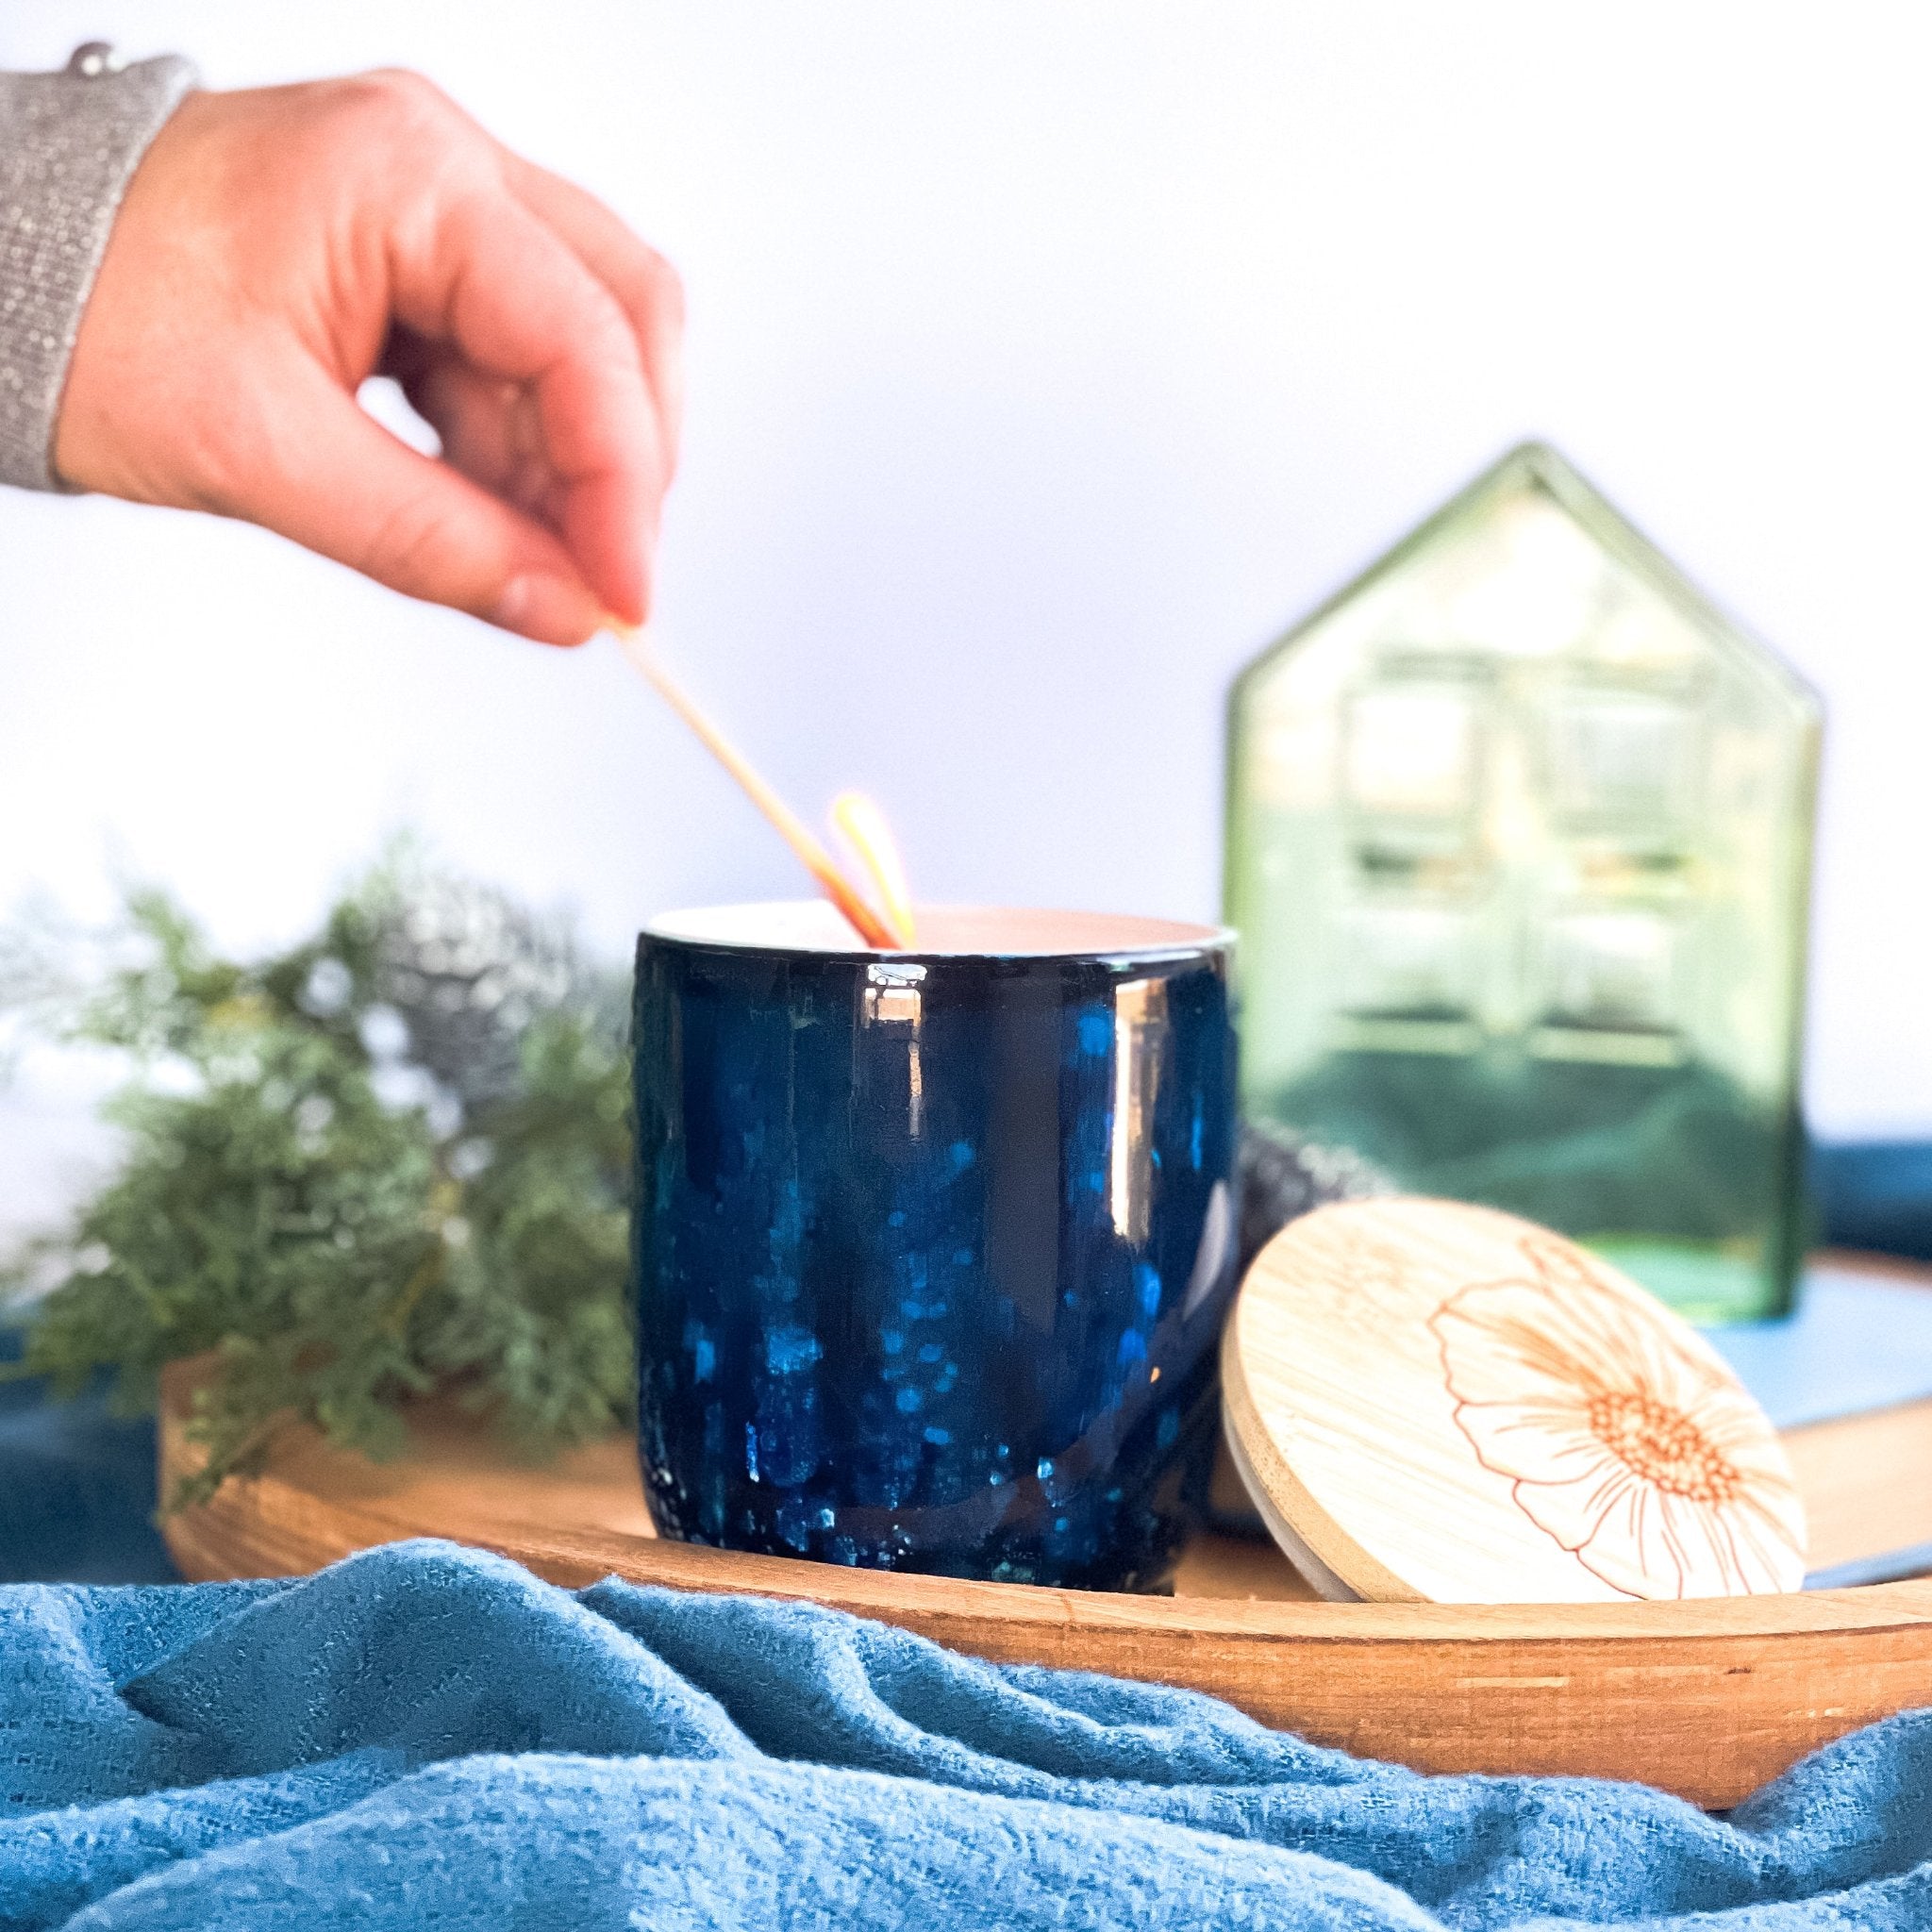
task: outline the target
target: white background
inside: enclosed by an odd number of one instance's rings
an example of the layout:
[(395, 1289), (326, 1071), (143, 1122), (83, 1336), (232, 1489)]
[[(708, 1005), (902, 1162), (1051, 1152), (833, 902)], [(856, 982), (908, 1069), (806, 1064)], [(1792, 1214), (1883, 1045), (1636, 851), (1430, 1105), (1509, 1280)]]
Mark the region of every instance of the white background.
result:
[[(1714, 593), (1822, 686), (1832, 708), (1818, 902), (1808, 1098), (1825, 1132), (1932, 1129), (1925, 806), (1932, 675), (1924, 560), (1932, 514), (1926, 31), (1907, 7), (1425, 5), (850, 0), (342, 0), (303, 8), (242, 0), (5, 0), (0, 66), (58, 66), (79, 38), (192, 54), (217, 87), (401, 62), (425, 70), (508, 141), (602, 194), (680, 265), (691, 298), (688, 453), (663, 542), (660, 646), (808, 812), (855, 781), (890, 805), (924, 895), (1207, 915), (1217, 895), (1221, 702), (1236, 667), (1512, 441), (1548, 435)], [(415, 824), (450, 858), (581, 914), (615, 957), (641, 917), (674, 904), (793, 891), (791, 861), (609, 650), (551, 655), (395, 598), (257, 532), (172, 513), (0, 492), (0, 906), (33, 882), (89, 910), (113, 864), (169, 881), (237, 944), (292, 934), (391, 826)], [(27, 1214), (78, 1170), (71, 1090), (33, 1069), (0, 1118), (0, 1217)]]

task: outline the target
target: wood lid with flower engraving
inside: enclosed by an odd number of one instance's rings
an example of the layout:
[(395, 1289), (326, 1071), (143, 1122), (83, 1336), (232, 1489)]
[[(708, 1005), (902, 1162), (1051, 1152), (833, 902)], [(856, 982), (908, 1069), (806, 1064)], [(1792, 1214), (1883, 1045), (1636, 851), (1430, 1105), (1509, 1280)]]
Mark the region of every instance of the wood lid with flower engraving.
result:
[(1804, 1514), (1783, 1450), (1764, 1414), (1715, 1351), (1681, 1319), (1610, 1266), (1549, 1230), (1495, 1210), (1445, 1202), (1398, 1199), (1336, 1204), (1290, 1224), (1249, 1271), (1223, 1341), (1224, 1421), (1233, 1457), (1274, 1536), (1323, 1594), (1339, 1599), (1547, 1603), (1730, 1595), (1798, 1590), (1806, 1568)]

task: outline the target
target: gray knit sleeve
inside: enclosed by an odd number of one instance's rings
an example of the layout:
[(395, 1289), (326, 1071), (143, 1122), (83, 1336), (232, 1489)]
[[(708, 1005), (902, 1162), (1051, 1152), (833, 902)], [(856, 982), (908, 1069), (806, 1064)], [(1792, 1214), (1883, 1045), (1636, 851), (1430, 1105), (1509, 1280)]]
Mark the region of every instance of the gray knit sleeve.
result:
[(153, 138), (196, 79), (191, 63), (171, 55), (117, 69), (108, 49), (96, 43), (79, 49), (66, 71), (54, 74), (0, 74), (0, 482), (42, 490), (61, 488), (52, 469), (52, 437), (74, 341), (124, 191)]

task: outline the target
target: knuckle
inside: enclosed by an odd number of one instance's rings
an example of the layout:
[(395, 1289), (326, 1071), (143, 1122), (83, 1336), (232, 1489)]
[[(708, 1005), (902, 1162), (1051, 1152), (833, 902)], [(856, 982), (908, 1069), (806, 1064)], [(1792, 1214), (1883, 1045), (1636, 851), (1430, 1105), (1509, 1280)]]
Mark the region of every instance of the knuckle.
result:
[(345, 178), (357, 183), (366, 205), (384, 210), (394, 224), (470, 187), (488, 174), (488, 144), (462, 110), (428, 78), (408, 68), (374, 69), (336, 83), (330, 134), (335, 158)]
[(367, 71), (345, 81), (342, 85), (358, 98), (390, 110), (415, 113), (434, 113), (449, 107), (448, 99), (435, 84), (416, 70), (398, 67), (386, 67)]
[(441, 491), (428, 484), (385, 504), (383, 518), (371, 526), (358, 568), (390, 585), (407, 588), (420, 594), (428, 590), (449, 592), (458, 588), (441, 582), (448, 575), (450, 533)]
[(553, 340), (554, 366), (611, 373), (637, 368), (640, 357), (638, 337), (627, 308), (626, 292), (572, 263), (558, 288)]
[(420, 148), (425, 139), (446, 143), (461, 121), (455, 105), (431, 80), (409, 69), (389, 68), (373, 70), (337, 83), (339, 108), (351, 133), (359, 142), (382, 150), (391, 143)]
[(635, 365), (639, 357), (638, 339), (619, 295), (606, 285), (596, 284), (583, 291), (585, 308), (580, 323), (580, 349), (591, 359), (625, 366)]
[(681, 328), (686, 321), (687, 302), (683, 279), (675, 268), (655, 250), (646, 248), (645, 253), (645, 288), (650, 307), (675, 328)]

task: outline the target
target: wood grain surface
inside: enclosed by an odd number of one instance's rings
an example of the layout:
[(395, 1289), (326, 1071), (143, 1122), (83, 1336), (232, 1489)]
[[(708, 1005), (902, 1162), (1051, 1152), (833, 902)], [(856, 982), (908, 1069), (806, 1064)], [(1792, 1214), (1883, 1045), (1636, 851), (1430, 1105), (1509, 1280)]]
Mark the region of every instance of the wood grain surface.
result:
[[(298, 1575), (359, 1549), (414, 1535), (438, 1535), (496, 1550), (557, 1583), (575, 1587), (613, 1574), (646, 1583), (816, 1601), (893, 1623), (980, 1657), (1087, 1669), (1179, 1685), (1220, 1695), (1262, 1722), (1342, 1748), (1437, 1771), (1565, 1773), (1643, 1779), (1709, 1807), (1727, 1806), (1817, 1745), (1899, 1708), (1932, 1704), (1932, 1580), (1852, 1591), (1710, 1600), (1521, 1606), (1311, 1602), (1276, 1552), (1204, 1537), (1184, 1557), (1174, 1597), (1122, 1596), (849, 1570), (661, 1541), (651, 1533), (628, 1441), (612, 1440), (540, 1469), (519, 1465), (462, 1420), (431, 1404), (413, 1417), (410, 1453), (381, 1467), (332, 1450), (306, 1431), (289, 1430), (260, 1478), (227, 1483), (210, 1504), (167, 1519), (166, 1537), (187, 1576)], [(1792, 1432), (1784, 1441), (1812, 1523), (1812, 1562), (1823, 1565), (1932, 1538), (1932, 1400)], [(195, 1461), (183, 1433), (194, 1372), (183, 1364), (167, 1376), (161, 1432), (163, 1485)]]
[(1291, 1222), (1252, 1263), (1224, 1332), (1221, 1358), (1227, 1441), (1267, 1526), (1328, 1599), (1470, 1603), (1601, 1601), (1775, 1593), (1798, 1589), (1807, 1571), (1804, 1516), (1787, 1458), (1763, 1411), (1715, 1350), (1682, 1319), (1615, 1269), (1559, 1235), (1498, 1210), (1448, 1201), (1401, 1198), (1338, 1203)]

